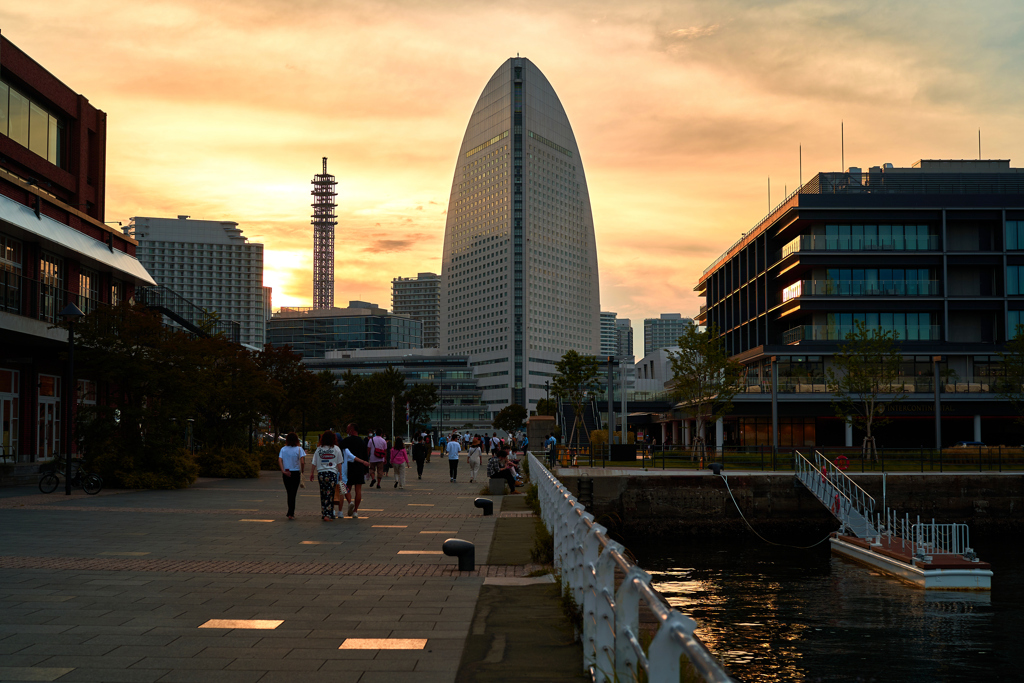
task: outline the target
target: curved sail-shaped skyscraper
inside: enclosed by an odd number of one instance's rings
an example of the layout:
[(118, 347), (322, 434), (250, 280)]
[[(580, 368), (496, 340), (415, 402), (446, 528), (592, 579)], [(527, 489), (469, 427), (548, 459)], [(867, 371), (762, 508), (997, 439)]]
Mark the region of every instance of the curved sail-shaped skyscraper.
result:
[(544, 394), (555, 364), (568, 349), (595, 356), (600, 349), (599, 280), (593, 220), (582, 161), (569, 120), (552, 86), (532, 61), (516, 57), (501, 65), (485, 86), (471, 116), (458, 157), (447, 216), (442, 267), (442, 304), (441, 347), (454, 354), (471, 356), (487, 408), (493, 413), (514, 402), (531, 410)]

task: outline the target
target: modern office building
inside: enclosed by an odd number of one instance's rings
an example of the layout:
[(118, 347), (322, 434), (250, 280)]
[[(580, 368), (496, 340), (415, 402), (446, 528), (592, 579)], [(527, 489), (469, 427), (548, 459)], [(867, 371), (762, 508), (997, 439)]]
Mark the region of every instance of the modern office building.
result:
[(404, 278), (400, 277), (392, 279), (392, 309), (395, 315), (410, 317), (423, 323), (423, 348), (439, 348), (440, 342), (441, 295), (440, 277), (434, 273), (418, 273), (417, 278)]
[(673, 375), (670, 353), (680, 351), (678, 346), (669, 347), (656, 349), (645, 356), (635, 364), (636, 372), (636, 391), (653, 392), (660, 392), (665, 391), (667, 383), (672, 379)]
[(176, 218), (134, 217), (125, 231), (139, 242), (138, 258), (158, 282), (200, 307), (216, 313), (221, 319), (239, 322), (241, 343), (261, 349), (266, 336), (265, 297), (263, 285), (263, 244), (248, 242), (237, 223), (228, 221), (194, 220), (188, 216), (180, 215)]
[[(356, 375), (367, 375), (383, 371), (390, 367), (402, 372), (408, 385), (433, 384), (438, 388), (439, 404), (431, 416), (428, 431), (434, 431), (436, 436), (454, 429), (468, 428), (474, 431), (492, 431), (491, 414), (481, 402), (482, 393), (468, 357), (446, 354), (435, 347), (411, 350), (377, 349), (327, 351), (323, 358), (304, 358), (303, 362), (314, 372), (330, 370), (338, 380), (349, 370)], [(404, 409), (398, 409), (396, 419), (402, 421), (402, 428), (395, 427), (399, 434), (404, 433)]]
[(324, 358), (327, 352), (338, 350), (373, 349), (417, 349), (422, 347), (422, 323), (411, 318), (394, 315), (372, 303), (351, 300), (348, 307), (327, 309), (283, 307), (271, 317), (267, 327), (267, 342), (276, 347), (288, 346), (305, 358)]
[(595, 355), (600, 353), (600, 308), (597, 255), (589, 196), (580, 153), (568, 119), (555, 91), (540, 70), (526, 58), (507, 59), (490, 78), (475, 106), (458, 155), (446, 223), (442, 266), (441, 347), (449, 353), (468, 354), (476, 362), (491, 364), (505, 379), (484, 390), (484, 401), (494, 412), (513, 402), (529, 408), (544, 396), (544, 378), (553, 374), (554, 366), (568, 348)]
[(684, 318), (678, 313), (662, 313), (659, 318), (649, 318), (644, 320), (644, 350), (645, 356), (658, 349), (677, 346), (679, 337), (686, 333), (686, 330), (694, 324), (692, 318)]
[(633, 331), (630, 319), (622, 318), (617, 318), (615, 322), (616, 338), (616, 355), (621, 356), (634, 356), (633, 337)]
[[(136, 241), (104, 223), (106, 114), (93, 106), (86, 97), (72, 90), (5, 38), (0, 35), (0, 464), (32, 463), (64, 454), (66, 447), (63, 428), (69, 392), (65, 382), (66, 363), (61, 356), (67, 349), (68, 334), (55, 326), (64, 307), (73, 303), (84, 312), (132, 298), (137, 287), (156, 283), (135, 257)], [(77, 380), (75, 405), (97, 401), (96, 383), (88, 378)]]
[[(1024, 169), (1011, 168), (1007, 160), (952, 161), (922, 160), (909, 168), (879, 167), (818, 174), (706, 268), (695, 289), (707, 299), (698, 320), (718, 330), (730, 354), (746, 366), (745, 391), (734, 400), (735, 410), (710, 437), (720, 444), (745, 446), (771, 445), (771, 377), (773, 366), (778, 378), (779, 438), (781, 447), (861, 445), (861, 438), (835, 417), (825, 377), (832, 358), (856, 323), (895, 333), (903, 355), (903, 381), (896, 385), (905, 398), (884, 408), (895, 420), (877, 434), (877, 442), (884, 447), (935, 447), (936, 388), (940, 405), (941, 444), (947, 446), (961, 440), (1018, 445), (1024, 440), (1015, 424), (1010, 402), (999, 398), (1003, 369), (999, 354), (1021, 320), (1024, 309)], [(688, 418), (678, 410), (667, 430), (677, 442)]]
[(618, 336), (616, 326), (617, 313), (601, 311), (600, 314), (600, 350), (599, 355), (605, 357), (618, 355)]

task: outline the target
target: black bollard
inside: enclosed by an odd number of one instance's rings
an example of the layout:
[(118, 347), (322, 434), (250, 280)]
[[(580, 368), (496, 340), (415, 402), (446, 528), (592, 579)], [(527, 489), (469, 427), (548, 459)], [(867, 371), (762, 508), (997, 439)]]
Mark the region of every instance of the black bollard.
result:
[(474, 502), (474, 506), (483, 510), (483, 516), (489, 516), (493, 514), (493, 501), (489, 499), (483, 498), (476, 498)]
[(452, 538), (444, 541), (442, 548), (445, 555), (450, 556), (454, 556), (458, 558), (458, 567), (459, 571), (471, 571), (475, 570), (475, 547), (473, 543), (465, 540)]
[(714, 475), (720, 475), (723, 468), (723, 465), (719, 463), (710, 463), (708, 467)]

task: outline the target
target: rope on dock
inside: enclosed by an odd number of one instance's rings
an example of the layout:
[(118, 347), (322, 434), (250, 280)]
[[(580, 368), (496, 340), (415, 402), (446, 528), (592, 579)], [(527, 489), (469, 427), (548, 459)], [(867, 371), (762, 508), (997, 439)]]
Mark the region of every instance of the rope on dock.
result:
[(728, 492), (739, 514), (751, 532), (764, 542), (772, 545), (796, 549), (810, 549), (815, 547), (828, 540), (831, 535), (831, 533), (819, 541), (809, 546), (798, 546), (775, 542), (765, 538), (761, 534), (756, 531), (746, 518), (739, 506), (732, 492), (728, 482), (727, 477), (724, 473), (719, 473), (726, 486)]

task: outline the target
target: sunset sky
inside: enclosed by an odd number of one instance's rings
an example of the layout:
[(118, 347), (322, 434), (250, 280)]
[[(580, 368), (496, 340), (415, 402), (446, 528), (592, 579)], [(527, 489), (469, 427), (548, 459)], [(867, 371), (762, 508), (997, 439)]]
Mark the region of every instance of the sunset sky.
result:
[(977, 158), (980, 127), (984, 156), (1024, 165), (1023, 2), (531, 2), (337, 2), (326, 0), (163, 1), (41, 0), (0, 6), (0, 29), (7, 38), (108, 114), (107, 220), (187, 214), (195, 218), (237, 221), (250, 239), (266, 244), (265, 284), (274, 287), (274, 305), (311, 305), (310, 181), (325, 155), (338, 183), (336, 303), (364, 299), (390, 308), (390, 279), (440, 269), (445, 215), (455, 161), (468, 118), (484, 84), (501, 62), (518, 53), (536, 63), (557, 91), (574, 128), (588, 181), (597, 236), (602, 308), (634, 320), (636, 356), (642, 356), (642, 320), (666, 311), (694, 315), (700, 303), (691, 289), (704, 268), (768, 211), (768, 176), (774, 205), (799, 184), (798, 145), (803, 146), (803, 178), (840, 169), (840, 121), (844, 121), (846, 166), (909, 165), (921, 158)]

